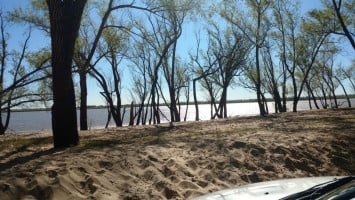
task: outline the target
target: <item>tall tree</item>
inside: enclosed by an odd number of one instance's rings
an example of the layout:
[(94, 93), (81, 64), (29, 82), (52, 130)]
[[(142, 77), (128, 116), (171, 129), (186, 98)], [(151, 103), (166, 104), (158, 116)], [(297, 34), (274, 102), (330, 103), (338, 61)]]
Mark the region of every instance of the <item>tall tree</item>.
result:
[[(194, 66), (193, 69), (193, 73), (194, 73), (196, 77), (192, 79), (193, 83), (193, 94), (195, 109), (195, 120), (198, 121), (200, 120), (199, 115), (199, 108), (198, 104), (196, 86), (196, 82), (201, 80), (206, 80), (208, 76), (209, 76), (217, 71), (217, 69), (213, 69), (212, 71), (212, 68), (215, 64), (217, 62), (215, 59), (213, 63), (209, 62), (207, 67), (203, 66), (202, 62), (204, 61), (200, 60), (200, 49), (199, 47), (200, 41), (199, 37), (197, 40), (197, 50), (195, 55), (190, 55), (192, 61)], [(213, 114), (211, 114), (211, 119), (213, 116)], [(208, 59), (209, 61), (211, 60), (209, 59)]]
[(335, 78), (336, 74), (335, 75), (336, 70), (334, 69), (335, 67), (335, 56), (339, 50), (334, 46), (330, 46), (330, 44), (324, 44), (324, 49), (320, 51), (320, 54), (316, 64), (321, 68), (322, 73), (321, 73), (323, 81), (328, 88), (329, 92), (328, 97), (329, 95), (330, 104), (332, 108), (338, 108), (338, 104), (337, 97), (335, 93), (335, 91), (339, 85)]
[[(260, 53), (260, 49), (264, 47), (267, 34), (270, 28), (270, 25), (268, 17), (268, 11), (271, 6), (271, 0), (250, 0), (246, 1), (246, 7), (249, 13), (240, 13), (242, 11), (235, 6), (240, 3), (235, 0), (225, 0), (224, 8), (220, 11), (221, 16), (227, 20), (230, 23), (240, 29), (249, 40), (253, 44), (255, 52), (255, 63), (252, 63), (255, 67), (249, 67), (249, 69), (253, 71), (249, 73), (251, 75), (252, 81), (255, 85), (255, 87), (260, 114), (263, 117), (266, 113), (265, 106), (263, 100), (262, 86), (261, 82), (261, 78), (262, 70), (261, 72)], [(239, 12), (240, 15), (234, 15)]]
[(217, 71), (210, 76), (214, 84), (215, 84), (220, 88), (218, 109), (214, 115), (218, 116), (220, 118), (227, 118), (227, 96), (228, 88), (233, 85), (235, 76), (239, 76), (243, 73), (243, 69), (246, 63), (248, 56), (247, 56), (250, 52), (251, 43), (247, 39), (244, 34), (237, 30), (233, 30), (232, 28), (226, 28), (225, 30), (221, 30), (217, 25), (211, 25), (215, 28), (209, 30), (210, 44), (212, 48), (210, 52), (212, 58), (216, 60), (215, 67)]
[[(92, 72), (91, 73), (97, 81), (103, 90), (102, 94), (107, 103), (111, 115), (115, 122), (116, 126), (123, 126), (124, 112), (122, 113), (121, 80), (121, 74), (122, 68), (120, 68), (121, 61), (125, 58), (128, 47), (129, 35), (125, 32), (119, 31), (119, 29), (113, 28), (106, 28), (102, 35), (103, 42), (99, 46), (100, 57), (104, 57), (109, 66), (111, 77), (105, 77), (104, 73), (95, 68), (91, 68)], [(111, 78), (112, 80), (108, 79)]]
[(351, 66), (349, 68), (345, 69), (341, 69), (342, 75), (344, 78), (348, 80), (351, 86), (353, 92), (355, 92), (355, 60), (353, 60)]
[(142, 51), (142, 57), (138, 55), (138, 58), (143, 60), (149, 68), (146, 71), (149, 78), (148, 82), (152, 85), (149, 86), (150, 91), (149, 96), (151, 107), (150, 105), (151, 111), (150, 112), (151, 116), (149, 122), (150, 123), (153, 121), (154, 124), (160, 124), (160, 116), (161, 112), (159, 107), (159, 103), (160, 97), (164, 98), (164, 100), (167, 105), (167, 101), (164, 96), (161, 96), (162, 90), (161, 84), (159, 83), (160, 77), (160, 73), (164, 65), (167, 64), (167, 59), (169, 56), (170, 51), (180, 36), (181, 32), (177, 35), (172, 26), (173, 26), (168, 20), (166, 15), (165, 10), (158, 12), (162, 17), (157, 17), (156, 14), (152, 15), (151, 12), (146, 18), (145, 25), (138, 21), (135, 22), (134, 28), (137, 44), (139, 46), (138, 50)]
[(308, 30), (307, 28), (310, 24), (303, 22), (302, 25), (302, 35), (297, 35), (295, 42), (296, 67), (291, 75), (293, 80), (298, 80), (293, 85), (294, 96), (293, 97), (293, 112), (297, 112), (297, 106), (303, 93), (304, 88), (306, 85), (320, 50), (322, 46), (328, 35), (329, 34), (319, 34)]
[[(273, 58), (271, 54), (271, 46), (267, 46), (269, 47), (264, 48), (262, 52), (262, 56), (265, 69), (263, 76), (262, 83), (262, 84), (273, 98), (274, 99), (275, 113), (280, 112), (286, 112), (285, 92), (286, 78), (286, 72), (284, 68), (281, 68), (281, 72), (279, 76), (278, 71), (279, 71), (277, 68)], [(280, 85), (282, 85), (282, 96), (281, 96), (279, 91)], [(282, 79), (281, 83), (280, 83), (279, 79), (281, 78)]]
[(23, 45), (17, 50), (11, 50), (8, 45), (10, 39), (10, 35), (6, 30), (7, 25), (1, 12), (0, 13), (0, 135), (4, 134), (9, 127), (11, 115), (11, 109), (15, 107), (21, 106), (27, 103), (32, 103), (46, 99), (49, 95), (46, 91), (38, 88), (37, 86), (43, 84), (41, 83), (51, 75), (46, 71), (49, 67), (49, 61), (50, 57), (48, 52), (46, 49), (42, 49), (38, 52), (29, 52), (28, 48), (31, 36), (31, 28), (26, 36), (25, 36)]
[[(10, 15), (12, 19), (18, 22), (22, 22), (29, 23), (35, 27), (39, 30), (44, 31), (48, 36), (50, 33), (50, 24), (48, 19), (49, 17), (48, 15), (46, 1), (44, 0), (31, 0), (31, 9), (27, 9), (25, 10), (20, 7), (11, 12)], [(90, 50), (88, 44), (83, 43), (83, 41), (91, 39), (85, 35), (86, 39), (79, 41), (76, 47), (74, 58), (77, 69), (75, 71), (79, 74), (80, 97), (80, 130), (88, 130), (87, 119), (87, 83), (86, 85), (87, 71), (89, 69), (85, 69), (86, 65), (85, 66), (86, 61), (84, 57), (79, 55), (79, 50), (81, 55), (87, 55), (83, 53)], [(88, 9), (84, 10), (84, 15), (86, 15), (86, 19), (90, 19), (89, 18)], [(84, 29), (88, 28), (87, 27), (87, 20), (84, 23)]]
[(74, 48), (80, 25), (81, 17), (87, 0), (46, 0), (49, 12), (50, 22), (50, 27), (52, 51), (53, 96), (52, 117), (52, 124), (54, 147), (57, 148), (67, 147), (78, 144), (79, 138), (77, 127), (77, 122), (75, 96), (74, 86), (72, 78), (72, 65), (74, 50)]
[[(115, 29), (123, 31), (130, 31), (129, 25), (125, 24), (121, 21), (119, 21), (120, 25), (111, 22), (115, 22), (115, 20), (108, 20), (111, 19), (115, 19), (113, 12), (125, 9), (129, 9), (140, 10), (154, 13), (158, 8), (137, 6), (135, 1), (131, 1), (130, 3), (125, 3), (119, 4), (118, 1), (112, 0), (107, 1), (98, 1), (94, 5), (99, 7), (99, 11), (98, 16), (100, 17), (99, 24), (96, 24), (92, 22), (86, 22), (93, 28), (89, 35), (86, 29), (82, 32), (85, 34), (81, 36), (85, 37), (82, 39), (85, 40), (86, 46), (84, 51), (79, 51), (80, 57), (82, 61), (79, 71), (81, 90), (81, 108), (80, 113), (81, 129), (83, 130), (87, 129), (87, 121), (85, 116), (87, 116), (86, 104), (87, 100), (87, 95), (86, 76), (90, 71), (96, 74), (101, 72), (95, 68), (96, 64), (99, 62), (103, 55), (98, 54), (98, 59), (95, 61), (93, 61), (94, 56), (97, 55), (97, 50), (100, 40), (106, 28), (107, 29)], [(105, 76), (98, 79), (104, 80)], [(90, 35), (90, 39), (84, 38)], [(86, 16), (86, 19), (90, 18), (90, 16)], [(106, 5), (107, 3), (107, 7), (103, 7)], [(99, 84), (102, 85), (99, 80)], [(147, 4), (149, 7), (150, 3)]]
[(212, 79), (209, 77), (212, 76), (217, 72), (218, 68), (216, 67), (217, 61), (216, 57), (212, 56), (212, 51), (213, 47), (210, 45), (211, 39), (208, 40), (207, 51), (205, 52), (200, 50), (200, 39), (198, 36), (197, 41), (197, 49), (195, 55), (190, 55), (191, 59), (193, 63), (193, 72), (196, 76), (193, 80), (193, 92), (195, 108), (195, 120), (199, 122), (199, 109), (197, 97), (196, 86), (197, 81), (200, 83), (202, 88), (206, 89), (208, 94), (211, 108), (211, 119), (215, 118), (214, 117), (214, 113), (218, 113), (218, 109), (216, 105), (216, 97), (215, 93), (216, 89), (215, 88)]
[(148, 96), (151, 89), (148, 87), (152, 84), (149, 83), (150, 79), (148, 71), (152, 70), (152, 66), (154, 63), (150, 60), (154, 57), (151, 52), (149, 46), (145, 45), (146, 43), (144, 39), (140, 38), (141, 41), (136, 41), (134, 45), (133, 51), (131, 57), (134, 59), (131, 59), (133, 63), (133, 85), (132, 94), (133, 98), (139, 105), (136, 114), (136, 125), (140, 124), (145, 125), (146, 123), (148, 112), (148, 107), (150, 100)]
[[(300, 16), (298, 15), (299, 5), (297, 1), (287, 0), (276, 0), (273, 5), (273, 18), (274, 30), (271, 35), (276, 46), (278, 47), (275, 53), (278, 55), (281, 67), (279, 67), (281, 83), (279, 83), (281, 86), (281, 95), (278, 95), (278, 87), (271, 87), (274, 92), (275, 105), (278, 105), (278, 110), (281, 112), (286, 112), (287, 96), (287, 81), (290, 73), (294, 73), (296, 68), (295, 61), (295, 39), (296, 33), (299, 27)], [(280, 106), (280, 100), (276, 100), (280, 97), (282, 102), (281, 107)], [(292, 83), (295, 83), (295, 79), (294, 81), (291, 76)], [(271, 59), (273, 57), (267, 56)], [(275, 86), (275, 84), (272, 85)]]
[(159, 4), (163, 7), (165, 11), (162, 14), (163, 17), (167, 19), (166, 24), (161, 30), (158, 30), (160, 35), (166, 35), (163, 37), (175, 37), (177, 38), (174, 43), (169, 50), (169, 52), (165, 58), (162, 66), (163, 66), (164, 77), (167, 83), (169, 94), (169, 103), (167, 102), (170, 112), (171, 122), (180, 121), (180, 112), (178, 108), (179, 95), (178, 94), (181, 87), (184, 87), (177, 83), (182, 81), (178, 79), (178, 73), (176, 72), (183, 70), (181, 65), (179, 65), (178, 60), (177, 49), (178, 39), (182, 33), (182, 26), (187, 15), (192, 9), (194, 5), (192, 0), (187, 0), (177, 2), (170, 0), (159, 0)]

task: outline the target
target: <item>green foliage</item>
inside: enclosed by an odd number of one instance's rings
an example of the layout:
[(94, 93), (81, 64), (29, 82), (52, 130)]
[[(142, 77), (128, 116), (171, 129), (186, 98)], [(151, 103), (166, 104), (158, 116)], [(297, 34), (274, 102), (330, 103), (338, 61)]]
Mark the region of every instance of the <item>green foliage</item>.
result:
[(39, 68), (46, 64), (49, 65), (49, 62), (51, 57), (51, 53), (49, 49), (47, 48), (43, 48), (38, 51), (34, 52), (29, 52), (26, 56), (26, 60), (28, 63), (30, 65), (36, 68)]
[[(308, 12), (309, 17), (307, 23), (304, 23), (303, 27), (305, 31), (311, 31), (319, 33), (334, 33), (339, 34), (343, 31), (339, 20), (336, 14), (335, 9), (331, 1), (323, 1), (324, 9), (314, 9)], [(342, 3), (340, 12), (346, 26), (352, 26), (352, 28), (355, 28), (355, 24), (354, 20), (355, 14), (355, 8), (354, 10), (355, 0), (349, 0), (347, 1), (343, 1)]]
[(108, 48), (113, 50), (114, 51), (125, 51), (125, 48), (126, 50), (128, 46), (129, 36), (127, 33), (127, 32), (120, 31), (120, 30), (114, 27), (108, 27), (110, 28), (105, 28), (105, 29), (102, 34), (102, 37), (106, 44), (107, 44)]
[(313, 10), (312, 10), (308, 13), (309, 17), (308, 21), (304, 21), (303, 24), (302, 29), (307, 32), (315, 32), (319, 34), (335, 32), (335, 31), (339, 31), (341, 28), (340, 24), (339, 24), (334, 11), (330, 9), (323, 10), (319, 10), (315, 9)]
[(49, 34), (50, 27), (49, 22), (49, 15), (47, 7), (45, 0), (31, 0), (31, 6), (28, 8), (16, 8), (12, 11), (9, 14), (8, 19), (16, 23), (23, 23), (30, 24), (34, 26), (40, 30), (42, 30)]

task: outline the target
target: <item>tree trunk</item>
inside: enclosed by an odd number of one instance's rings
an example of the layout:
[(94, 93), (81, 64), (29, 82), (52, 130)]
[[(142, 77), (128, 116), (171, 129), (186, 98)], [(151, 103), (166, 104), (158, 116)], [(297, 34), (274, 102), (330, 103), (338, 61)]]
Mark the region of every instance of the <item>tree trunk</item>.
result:
[(85, 71), (81, 71), (79, 72), (80, 80), (80, 88), (81, 92), (80, 101), (80, 130), (88, 130), (87, 115), (87, 93), (86, 70)]
[(50, 19), (51, 29), (52, 59), (53, 89), (53, 99), (54, 103), (52, 107), (52, 124), (54, 147), (59, 148), (67, 147), (78, 144), (79, 140), (77, 125), (76, 107), (74, 86), (72, 78), (72, 63), (75, 43), (80, 25), (81, 17), (86, 1), (86, 0), (67, 1), (55, 0), (45, 0), (48, 6)]
[(344, 86), (340, 80), (336, 75), (335, 78), (338, 82), (339, 84), (342, 88), (346, 97), (348, 104), (349, 109), (351, 106), (351, 102), (349, 97)]
[(6, 130), (3, 125), (4, 124), (0, 123), (0, 135), (4, 135)]
[(280, 96), (280, 94), (277, 87), (276, 88), (276, 84), (273, 89), (274, 96), (275, 106), (275, 113), (280, 112), (285, 112), (282, 106), (282, 100)]
[(307, 90), (308, 89), (310, 97), (309, 95), (309, 99), (310, 98), (312, 97), (313, 101), (314, 104), (317, 109), (320, 109), (318, 105), (317, 100), (311, 87), (308, 81), (306, 83)]
[(308, 99), (309, 109), (312, 110), (313, 109), (312, 106), (312, 101), (309, 89), (307, 92), (308, 94)]
[(332, 0), (332, 1), (334, 8), (335, 12), (336, 10), (336, 14), (339, 20), (341, 26), (345, 35), (348, 39), (354, 50), (355, 50), (355, 42), (353, 37), (351, 36), (354, 35), (350, 32), (349, 31), (345, 23), (341, 13), (340, 11), (341, 7), (341, 0), (340, 0), (338, 4), (337, 4), (335, 0)]
[(173, 49), (171, 62), (171, 75), (170, 79), (169, 88), (171, 107), (170, 109), (172, 110), (171, 115), (171, 122), (179, 122), (181, 121), (180, 117), (180, 113), (178, 109), (177, 108), (176, 96), (175, 73), (176, 73), (175, 71), (176, 51), (177, 41), (175, 41), (173, 45)]
[(335, 90), (334, 83), (331, 76), (329, 78), (330, 82), (330, 86), (332, 87), (330, 87), (334, 100), (334, 107), (337, 108), (338, 108), (338, 102), (337, 97), (335, 93)]
[(133, 126), (134, 124), (134, 104), (132, 100), (130, 108), (130, 115), (129, 126)]
[(111, 115), (110, 108), (111, 107), (107, 106), (107, 120), (105, 126), (106, 130), (107, 129), (109, 125), (111, 120)]
[(291, 75), (292, 76), (293, 90), (293, 112), (297, 112), (297, 106), (298, 102), (297, 93), (297, 84), (296, 80), (295, 75), (293, 72)]
[(3, 116), (0, 112), (0, 135), (4, 135), (6, 130), (6, 129), (2, 121), (3, 120), (2, 117)]
[(264, 116), (269, 114), (269, 111), (267, 101), (264, 94), (262, 93), (261, 92), (261, 96), (264, 107), (264, 112), (265, 112)]
[(322, 95), (324, 99), (324, 103), (322, 103), (323, 109), (327, 109), (328, 108), (327, 95), (325, 90), (323, 86), (321, 86)]
[(286, 70), (283, 70), (284, 76), (283, 74), (284, 79), (283, 77), (282, 93), (282, 110), (279, 111), (283, 112), (287, 112), (287, 102), (286, 91), (287, 93), (286, 83), (287, 79)]
[[(7, 129), (8, 129), (9, 121), (10, 123), (10, 118), (11, 114), (10, 105), (8, 105), (8, 108), (6, 110), (6, 115), (5, 122), (3, 122), (3, 113), (0, 112), (0, 135), (4, 135)], [(10, 100), (8, 104), (12, 101)]]
[(226, 107), (227, 103), (227, 88), (228, 84), (225, 84), (223, 87), (221, 97), (219, 104), (219, 108), (218, 106), (219, 112), (219, 118), (227, 118), (227, 105)]
[(195, 121), (199, 121), (199, 108), (197, 100), (196, 87), (196, 81), (199, 79), (193, 79), (193, 94), (194, 98), (195, 112)]
[(338, 102), (337, 97), (335, 93), (335, 91), (333, 88), (331, 92), (332, 93), (334, 102), (334, 106), (331, 107), (333, 108), (338, 108)]
[(187, 120), (189, 106), (190, 98), (190, 92), (189, 94), (190, 90), (190, 84), (188, 84), (187, 92), (186, 97), (186, 106), (184, 118), (184, 122), (188, 121)]
[(257, 74), (256, 81), (256, 86), (257, 100), (259, 108), (260, 114), (260, 116), (264, 116), (266, 114), (264, 105), (262, 100), (261, 83), (260, 67), (259, 58), (259, 48), (260, 47), (256, 46), (256, 76)]

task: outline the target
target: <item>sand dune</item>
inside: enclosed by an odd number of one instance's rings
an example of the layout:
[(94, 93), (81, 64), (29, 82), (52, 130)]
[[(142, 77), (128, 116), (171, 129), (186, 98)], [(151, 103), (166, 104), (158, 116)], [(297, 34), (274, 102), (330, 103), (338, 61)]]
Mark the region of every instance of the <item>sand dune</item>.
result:
[(129, 127), (81, 132), (81, 146), (60, 150), (51, 150), (51, 138), (49, 133), (3, 136), (0, 140), (0, 199), (140, 199), (190, 199), (197, 196), (236, 185), (283, 178), (295, 177), (355, 174), (355, 110), (328, 110), (274, 115), (264, 118), (254, 117), (198, 122), (179, 123), (170, 128), (169, 125)]

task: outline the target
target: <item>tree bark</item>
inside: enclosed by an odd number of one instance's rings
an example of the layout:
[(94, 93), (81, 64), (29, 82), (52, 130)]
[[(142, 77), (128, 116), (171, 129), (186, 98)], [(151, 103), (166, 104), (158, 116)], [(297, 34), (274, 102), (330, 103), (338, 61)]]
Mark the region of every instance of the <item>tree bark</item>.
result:
[(340, 12), (342, 0), (339, 0), (338, 5), (335, 0), (332, 0), (332, 1), (334, 8), (335, 12), (336, 10), (336, 14), (339, 20), (341, 26), (345, 35), (348, 39), (354, 50), (355, 50), (355, 42), (353, 38), (351, 33), (349, 31)]
[(351, 108), (351, 102), (348, 94), (347, 93), (345, 88), (343, 84), (340, 79), (336, 76), (335, 77), (335, 78), (338, 82), (341, 87), (342, 88), (345, 95), (348, 103), (348, 107)]
[(86, 73), (87, 75), (86, 71), (87, 70), (81, 69), (85, 71), (79, 71), (80, 81), (80, 89), (81, 93), (80, 100), (80, 130), (88, 130), (87, 115), (87, 84), (86, 79), (87, 81)]
[(4, 135), (8, 127), (9, 123), (10, 116), (11, 112), (10, 113), (10, 109), (9, 107), (6, 113), (5, 123), (3, 123), (3, 118), (2, 118), (3, 116), (1, 112), (0, 114), (0, 135)]
[(261, 21), (261, 15), (260, 10), (258, 10), (257, 19), (257, 28), (256, 33), (255, 48), (256, 66), (256, 82), (255, 87), (256, 85), (256, 90), (258, 106), (259, 106), (260, 116), (265, 116), (266, 114), (265, 108), (262, 100), (261, 83), (261, 73), (259, 59), (259, 55), (261, 39), (260, 37)]
[(133, 126), (134, 124), (134, 104), (132, 100), (130, 108), (130, 117), (129, 126)]
[(196, 89), (196, 82), (198, 79), (196, 78), (194, 79), (193, 80), (193, 95), (194, 99), (195, 111), (195, 121), (199, 121), (199, 108), (197, 100)]
[(256, 88), (257, 100), (259, 108), (260, 116), (265, 116), (266, 114), (265, 108), (262, 100), (261, 83), (260, 67), (259, 60), (259, 48), (260, 47), (256, 46), (256, 76), (257, 74), (256, 81), (256, 85), (255, 83)]
[(63, 148), (79, 144), (79, 138), (77, 126), (77, 122), (75, 96), (74, 86), (72, 78), (72, 63), (75, 43), (80, 25), (81, 17), (86, 1), (86, 0), (65, 1), (57, 0), (46, 0), (49, 11), (51, 30), (52, 58), (53, 90), (53, 99), (54, 103), (52, 107), (52, 124), (54, 147), (57, 148)]

